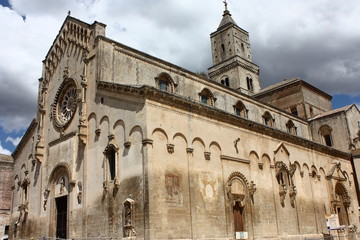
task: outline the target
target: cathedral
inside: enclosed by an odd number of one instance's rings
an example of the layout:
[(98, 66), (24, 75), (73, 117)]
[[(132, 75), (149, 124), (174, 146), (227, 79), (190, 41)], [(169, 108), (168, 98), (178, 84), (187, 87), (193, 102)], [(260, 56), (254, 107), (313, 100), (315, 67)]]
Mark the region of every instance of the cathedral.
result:
[[(105, 32), (106, 25), (99, 22), (89, 24), (70, 16), (66, 18), (44, 60), (42, 76), (39, 80), (37, 114), (12, 156), (14, 160), (14, 174), (12, 188), (12, 204), (9, 237), (15, 239), (44, 237), (53, 238), (173, 239), (299, 239), (320, 237), (325, 232), (334, 235), (345, 235), (355, 231), (359, 224), (358, 183), (355, 169), (360, 158), (360, 113), (356, 104), (333, 110), (331, 104), (331, 96), (301, 79), (290, 78), (262, 89), (260, 85), (259, 68), (253, 61), (249, 33), (237, 25), (226, 6), (219, 25), (210, 36), (213, 65), (208, 70), (208, 76), (200, 75), (122, 44), (106, 37)], [(326, 221), (329, 216), (334, 216), (336, 224), (330, 226)]]

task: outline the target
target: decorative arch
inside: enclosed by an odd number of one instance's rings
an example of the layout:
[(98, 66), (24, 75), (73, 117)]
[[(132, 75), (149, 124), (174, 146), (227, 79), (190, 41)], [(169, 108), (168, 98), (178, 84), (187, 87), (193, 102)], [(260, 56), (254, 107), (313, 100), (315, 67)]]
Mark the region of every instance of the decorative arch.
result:
[(120, 145), (126, 141), (125, 136), (125, 124), (123, 120), (117, 120), (113, 126), (113, 131), (115, 135), (115, 137)]
[(310, 169), (310, 171), (309, 176), (315, 180), (319, 177), (318, 176), (320, 177), (320, 175), (318, 175), (318, 171), (316, 167), (313, 165), (312, 165)]
[(222, 151), (220, 144), (218, 142), (214, 141), (212, 141), (209, 146), (209, 148), (210, 150), (212, 146), (216, 146), (218, 149), (221, 154), (221, 150)]
[(99, 131), (97, 133), (105, 133), (100, 135), (100, 136), (103, 135), (104, 137), (108, 135), (110, 133), (109, 129), (110, 131), (110, 122), (108, 116), (103, 116), (100, 121), (99, 124), (99, 130), (98, 129), (95, 131)]
[(130, 130), (129, 137), (130, 142), (132, 142), (132, 139), (131, 139), (134, 135), (134, 133), (138, 132), (140, 135), (141, 139), (143, 139), (143, 133), (142, 128), (138, 125), (135, 126)]
[(96, 113), (92, 112), (93, 113), (89, 114), (88, 119), (89, 122), (91, 119), (94, 119), (96, 123), (97, 118)]
[(302, 167), (303, 171), (305, 169), (309, 171), (311, 169), (309, 167), (305, 162)]
[(165, 132), (166, 131), (160, 128), (155, 128), (152, 133), (152, 135), (153, 137), (155, 133), (159, 132), (164, 135), (166, 139), (166, 143), (168, 143), (168, 138), (169, 140), (167, 133)]
[(254, 156), (255, 158), (256, 159), (253, 159), (258, 161), (259, 160), (259, 156), (256, 151), (252, 150), (251, 152), (250, 150), (249, 157), (252, 161), (253, 160), (252, 157), (250, 156)]
[(299, 171), (300, 173), (302, 171), (300, 163), (297, 161), (295, 161), (294, 164)]
[(205, 145), (204, 141), (200, 138), (199, 137), (195, 137), (192, 142), (192, 144), (193, 146), (195, 142), (197, 142), (201, 143), (202, 146), (205, 150)]
[(271, 164), (271, 160), (269, 155), (265, 153), (262, 155), (261, 162), (259, 164), (259, 168), (262, 169), (263, 167), (263, 165), (270, 166)]
[(125, 129), (125, 124), (123, 120), (117, 120), (113, 126), (113, 129), (115, 129), (120, 126), (124, 129)]
[(187, 146), (188, 142), (187, 139), (184, 134), (180, 133), (176, 133), (175, 135), (174, 133), (173, 140), (178, 137), (182, 138), (185, 142)]
[(107, 116), (103, 116), (100, 121), (100, 125), (104, 123), (102, 122), (107, 122), (109, 125), (109, 117)]

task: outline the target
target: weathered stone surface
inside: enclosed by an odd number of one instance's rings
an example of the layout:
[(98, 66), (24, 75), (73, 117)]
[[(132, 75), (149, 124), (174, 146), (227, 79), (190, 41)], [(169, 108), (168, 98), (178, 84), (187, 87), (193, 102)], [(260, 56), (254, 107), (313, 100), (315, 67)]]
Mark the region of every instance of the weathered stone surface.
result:
[[(349, 153), (340, 140), (348, 138), (347, 128), (352, 138), (357, 134), (355, 121), (360, 112), (354, 105), (343, 117), (307, 120), (307, 110), (298, 108), (299, 117), (287, 112), (292, 105), (302, 106), (321, 99), (321, 108), (316, 114), (331, 110), (326, 94), (314, 92), (306, 93), (307, 89), (294, 87), (284, 93), (284, 98), (279, 98), (277, 92), (264, 103), (251, 96), (260, 90), (257, 67), (245, 53), (236, 55), (239, 61), (230, 62), (231, 54), (209, 71), (227, 72), (231, 85), (225, 87), (216, 73), (211, 80), (118, 43), (105, 37), (105, 25), (96, 22), (90, 25), (68, 16), (44, 62), (44, 73), (40, 82), (38, 115), (13, 155), (15, 162), (15, 188), (13, 192), (11, 223), (11, 235), (12, 239), (40, 236), (76, 238), (81, 237), (105, 237), (139, 239), (235, 239), (235, 230), (247, 232), (250, 239), (302, 238), (306, 236), (318, 236), (326, 230), (325, 214), (347, 211), (347, 215), (342, 215), (341, 223), (359, 225), (356, 193)], [(333, 148), (325, 146), (316, 135), (322, 124), (339, 125), (339, 121), (352, 122), (333, 131)], [(248, 33), (234, 25), (229, 25), (233, 35), (229, 36), (236, 44), (235, 33), (241, 32), (247, 38)], [(252, 74), (254, 91), (246, 89), (248, 72)], [(246, 114), (237, 115), (236, 105), (240, 102), (245, 106)], [(227, 41), (219, 28), (215, 41)], [(61, 211), (66, 216), (63, 229), (59, 229)], [(267, 125), (266, 114), (271, 116), (272, 126)], [(290, 120), (297, 131), (288, 130)], [(310, 95), (302, 100), (300, 92)], [(246, 44), (250, 45), (249, 39), (243, 39)]]

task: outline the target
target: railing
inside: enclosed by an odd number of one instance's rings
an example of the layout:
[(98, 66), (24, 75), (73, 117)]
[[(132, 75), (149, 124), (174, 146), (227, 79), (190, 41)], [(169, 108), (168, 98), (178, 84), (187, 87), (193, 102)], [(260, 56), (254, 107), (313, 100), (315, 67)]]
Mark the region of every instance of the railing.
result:
[(323, 233), (323, 237), (313, 238), (305, 238), (305, 240), (360, 240), (360, 232), (356, 232), (358, 233), (349, 233), (346, 235), (341, 233), (337, 234), (335, 234)]

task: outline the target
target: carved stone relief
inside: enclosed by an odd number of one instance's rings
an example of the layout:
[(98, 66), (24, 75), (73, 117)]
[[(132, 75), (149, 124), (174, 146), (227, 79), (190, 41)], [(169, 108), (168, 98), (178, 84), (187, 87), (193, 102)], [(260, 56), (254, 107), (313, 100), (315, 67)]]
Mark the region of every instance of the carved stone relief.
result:
[(245, 206), (245, 202), (250, 202), (254, 203), (254, 194), (256, 191), (256, 185), (252, 180), (249, 184), (248, 182), (244, 175), (238, 172), (233, 172), (229, 177), (227, 182), (226, 191), (229, 201), (231, 201), (234, 206), (236, 202), (240, 203), (240, 206)]
[(218, 193), (218, 181), (216, 175), (212, 173), (204, 172), (199, 174), (199, 183), (200, 191), (204, 201), (211, 201), (215, 199), (217, 197)]

